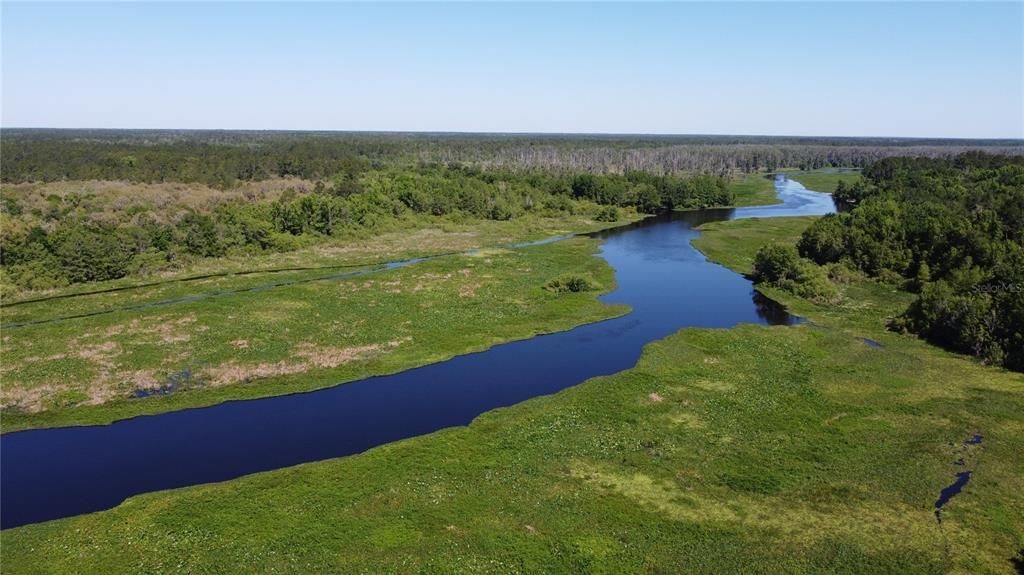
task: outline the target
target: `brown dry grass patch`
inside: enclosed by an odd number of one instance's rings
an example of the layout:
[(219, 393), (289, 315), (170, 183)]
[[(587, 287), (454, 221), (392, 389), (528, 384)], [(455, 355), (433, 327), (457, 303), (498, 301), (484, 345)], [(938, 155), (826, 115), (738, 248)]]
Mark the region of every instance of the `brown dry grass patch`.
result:
[(303, 194), (312, 191), (316, 183), (294, 178), (275, 178), (257, 182), (244, 182), (231, 189), (220, 190), (196, 183), (190, 184), (169, 182), (163, 183), (136, 183), (124, 181), (66, 181), (5, 184), (4, 193), (16, 198), (26, 211), (38, 210), (44, 212), (49, 208), (51, 195), (68, 201), (74, 196), (79, 205), (87, 205), (89, 216), (94, 221), (112, 223), (125, 220), (129, 212), (146, 211), (148, 216), (164, 223), (174, 221), (189, 210), (210, 211), (221, 205), (239, 202), (271, 201), (277, 199), (289, 188)]
[(393, 350), (412, 338), (407, 337), (378, 344), (372, 344), (360, 346), (338, 347), (323, 346), (309, 343), (301, 343), (293, 349), (292, 355), (302, 361), (284, 360), (276, 362), (264, 362), (253, 364), (243, 364), (233, 360), (222, 365), (204, 370), (204, 381), (213, 386), (221, 386), (278, 376), (298, 374), (314, 369), (330, 369), (356, 361), (365, 360)]

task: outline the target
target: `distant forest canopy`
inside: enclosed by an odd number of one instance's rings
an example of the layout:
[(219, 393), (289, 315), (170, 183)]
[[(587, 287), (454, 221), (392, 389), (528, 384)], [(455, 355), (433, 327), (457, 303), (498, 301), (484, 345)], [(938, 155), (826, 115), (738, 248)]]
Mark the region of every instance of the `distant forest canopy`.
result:
[[(1024, 372), (1024, 158), (970, 153), (950, 159), (890, 158), (877, 162), (864, 171), (865, 181), (851, 186), (841, 185), (834, 195), (843, 212), (820, 219), (803, 234), (798, 246), (799, 254), (819, 264), (842, 266), (888, 282), (899, 284), (921, 294), (905, 313), (893, 323), (895, 328), (916, 333), (935, 343)], [(796, 261), (796, 255), (763, 250), (759, 269), (777, 281), (780, 277), (800, 284), (807, 266)]]
[(888, 156), (948, 158), (972, 149), (1015, 155), (1024, 154), (1024, 142), (1013, 140), (971, 140), (733, 136), (673, 136), (321, 132), (7, 129), (0, 132), (1, 180), (5, 182), (80, 180), (109, 180), (199, 183), (222, 189), (244, 182), (291, 176), (311, 180), (329, 179), (342, 172), (354, 175), (391, 166), (410, 166), (423, 163), (461, 164), (483, 169), (609, 174), (639, 171), (660, 175), (698, 173), (718, 175), (784, 168), (864, 167)]
[(292, 250), (330, 236), (369, 233), (413, 217), (441, 217), (508, 220), (530, 214), (556, 217), (581, 213), (599, 221), (618, 221), (621, 209), (652, 213), (664, 210), (730, 205), (735, 198), (723, 179), (714, 175), (659, 176), (642, 172), (598, 175), (485, 171), (465, 166), (418, 165), (365, 171), (344, 169), (327, 184), (320, 182), (301, 191), (290, 188), (253, 202), (243, 193), (204, 196), (208, 203), (189, 197), (196, 190), (159, 189), (153, 193), (111, 194), (108, 188), (52, 194), (53, 185), (7, 184), (0, 206), (0, 284), (6, 291), (56, 288), (73, 283), (107, 280), (178, 268), (193, 258)]

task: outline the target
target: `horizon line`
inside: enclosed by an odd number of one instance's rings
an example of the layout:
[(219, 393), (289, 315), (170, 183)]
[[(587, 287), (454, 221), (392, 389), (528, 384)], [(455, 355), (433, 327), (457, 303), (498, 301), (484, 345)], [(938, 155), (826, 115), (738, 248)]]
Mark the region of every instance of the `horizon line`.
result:
[(823, 139), (872, 140), (924, 140), (1004, 142), (1024, 145), (1024, 137), (975, 137), (953, 136), (912, 136), (878, 135), (865, 136), (831, 135), (713, 133), (645, 132), (583, 132), (533, 131), (493, 131), (348, 129), (270, 128), (167, 128), (147, 127), (143, 128), (101, 127), (46, 127), (24, 126), (0, 126), (0, 131), (81, 131), (134, 132), (258, 132), (351, 134), (400, 135), (420, 135), (511, 136), (516, 137), (537, 136), (604, 137), (645, 137), (660, 138), (687, 137), (691, 138), (700, 137)]

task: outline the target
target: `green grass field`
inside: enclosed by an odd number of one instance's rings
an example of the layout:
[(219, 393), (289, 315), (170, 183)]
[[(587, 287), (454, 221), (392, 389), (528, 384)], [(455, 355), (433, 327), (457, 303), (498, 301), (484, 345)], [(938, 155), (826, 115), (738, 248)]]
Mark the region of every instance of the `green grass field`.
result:
[(773, 180), (764, 174), (757, 173), (738, 176), (729, 182), (730, 188), (736, 195), (735, 205), (739, 207), (768, 205), (780, 203), (775, 190)]
[[(480, 416), (472, 425), (386, 445), (356, 456), (308, 464), (220, 483), (138, 496), (112, 510), (2, 532), (3, 569), (12, 573), (828, 573), (1011, 573), (1024, 541), (1024, 378), (886, 331), (883, 321), (906, 303), (906, 295), (866, 281), (844, 286), (842, 303), (823, 308), (782, 293), (773, 294), (814, 323), (791, 327), (740, 326), (734, 329), (686, 330), (648, 346), (636, 368)], [(793, 240), (809, 221), (796, 218), (710, 224), (698, 244), (713, 258), (744, 272), (761, 239)], [(939, 525), (932, 508), (940, 491), (952, 482), (960, 456), (975, 473), (970, 483), (945, 509)], [(564, 256), (587, 261), (585, 243)], [(984, 444), (965, 446), (964, 438), (984, 433)], [(882, 342), (881, 350), (865, 345), (859, 336)]]
[[(736, 195), (735, 207), (742, 207), (768, 205), (780, 203), (776, 193), (773, 180), (770, 176), (763, 173), (736, 175), (729, 183), (730, 188)], [(839, 181), (853, 182), (861, 177), (859, 173), (827, 174), (812, 172), (800, 172), (783, 172), (789, 177), (799, 182), (810, 190), (832, 193)]]
[(700, 229), (712, 233), (703, 233), (693, 242), (696, 247), (716, 261), (741, 273), (747, 273), (752, 270), (754, 255), (761, 246), (767, 243), (773, 243), (793, 245), (799, 239), (800, 233), (817, 218), (811, 216), (787, 218), (755, 218), (705, 224)]
[[(507, 341), (560, 330), (625, 313), (625, 307), (604, 305), (596, 300), (598, 292), (555, 294), (543, 289), (544, 283), (567, 272), (592, 277), (604, 292), (614, 287), (614, 274), (604, 261), (593, 256), (598, 240), (580, 238), (514, 250), (490, 249), (475, 255), (455, 255), (355, 278), (315, 280), (336, 270), (230, 276), (192, 282), (173, 282), (133, 290), (16, 306), (4, 312), (4, 321), (21, 321), (101, 311), (113, 308), (287, 281), (299, 282), (292, 285), (146, 309), (127, 309), (90, 317), (3, 330), (3, 429), (107, 422), (144, 413), (162, 412), (223, 401), (303, 391), (431, 363)], [(133, 399), (136, 390), (156, 390), (187, 370), (193, 379), (172, 394)]]
[(811, 190), (830, 193), (834, 192), (839, 182), (842, 181), (850, 184), (862, 178), (859, 172), (833, 173), (807, 172), (787, 173), (788, 177), (800, 183)]

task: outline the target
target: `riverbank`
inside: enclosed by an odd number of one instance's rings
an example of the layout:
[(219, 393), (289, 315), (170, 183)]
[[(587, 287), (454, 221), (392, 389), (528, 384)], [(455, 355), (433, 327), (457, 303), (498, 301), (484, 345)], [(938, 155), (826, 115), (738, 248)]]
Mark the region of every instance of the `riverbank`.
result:
[[(207, 258), (197, 258), (178, 267), (143, 276), (130, 276), (114, 280), (89, 282), (53, 289), (4, 294), (0, 314), (5, 324), (52, 310), (52, 305), (34, 307), (32, 302), (52, 302), (59, 299), (62, 308), (72, 301), (89, 301), (94, 307), (121, 303), (127, 297), (138, 299), (152, 295), (164, 297), (177, 292), (152, 289), (163, 288), (191, 293), (189, 285), (200, 281), (203, 289), (229, 288), (245, 284), (247, 276), (257, 275), (288, 274), (305, 271), (356, 269), (379, 263), (505, 246), (573, 233), (586, 233), (628, 224), (644, 217), (634, 211), (622, 210), (620, 222), (601, 222), (586, 214), (553, 216), (527, 215), (507, 221), (499, 221), (453, 216), (406, 215), (402, 218), (384, 222), (372, 230), (355, 230), (343, 235), (319, 238), (315, 244), (290, 251), (243, 253)], [(143, 290), (146, 295), (135, 295), (136, 290)]]
[[(603, 260), (593, 257), (598, 241), (579, 238), (514, 250), (493, 250), (432, 260), (364, 276), (303, 281), (322, 276), (323, 272), (300, 272), (268, 280), (296, 282), (273, 289), (258, 289), (164, 306), (136, 309), (4, 330), (4, 431), (40, 427), (107, 423), (139, 415), (315, 389), (370, 376), (392, 373), (486, 348), (499, 343), (562, 330), (626, 313), (627, 307), (601, 304), (596, 296), (614, 288), (614, 274)], [(598, 289), (579, 293), (554, 293), (543, 288), (546, 283), (567, 273), (591, 278)], [(196, 290), (195, 284), (136, 289), (134, 303), (184, 296), (170, 290)], [(86, 313), (103, 307), (115, 294), (103, 294), (97, 301), (61, 302), (61, 313)], [(249, 277), (220, 281), (210, 290), (241, 289), (269, 278)], [(45, 311), (46, 304), (31, 304)]]
[[(688, 329), (647, 347), (636, 368), (483, 415), (470, 425), (382, 446), (361, 455), (298, 466), (221, 483), (135, 497), (113, 510), (3, 532), (4, 567), (20, 573), (102, 573), (206, 570), (222, 572), (588, 572), (633, 573), (660, 571), (800, 573), (836, 572), (1013, 573), (1011, 560), (1022, 546), (1024, 412), (1020, 377), (884, 331), (882, 323), (896, 297), (867, 284), (847, 286), (845, 302), (834, 310), (775, 293), (812, 320), (813, 325), (712, 330)], [(750, 220), (711, 224), (699, 242), (714, 260), (741, 251), (735, 262), (751, 258), (756, 242), (742, 240), (765, 223), (794, 238), (806, 224), (803, 220)], [(940, 526), (932, 513), (940, 491), (954, 481), (960, 456), (975, 471), (971, 483), (944, 508)], [(736, 237), (715, 247), (707, 243), (726, 231)], [(973, 433), (985, 434), (984, 444), (964, 444)], [(867, 345), (856, 336), (881, 342), (881, 349)]]
[(861, 179), (862, 177), (860, 170), (853, 170), (825, 169), (827, 170), (787, 172), (782, 172), (788, 177), (800, 183), (809, 189), (827, 193), (834, 193), (839, 183), (843, 182), (848, 185), (852, 184)]
[(730, 183), (730, 188), (736, 195), (735, 207), (744, 207), (780, 204), (772, 178), (767, 174), (758, 172), (753, 174), (737, 175)]
[[(289, 253), (260, 255), (251, 261), (234, 258), (205, 261), (204, 266), (159, 279), (129, 279), (83, 285), (44, 295), (39, 301), (9, 302), (0, 310), (4, 327), (3, 431), (59, 426), (101, 424), (136, 416), (323, 388), (365, 377), (392, 373), (480, 350), (496, 344), (567, 329), (622, 314), (625, 308), (600, 305), (595, 297), (615, 285), (612, 270), (594, 254), (594, 240), (574, 239), (574, 248), (539, 246), (519, 250), (487, 249), (567, 233), (585, 233), (628, 224), (639, 217), (628, 211), (620, 223), (597, 222), (580, 217), (552, 218), (525, 217), (509, 222), (448, 223), (440, 228), (408, 230), (336, 245), (325, 245)], [(566, 272), (593, 278), (600, 289), (586, 293), (557, 296), (541, 289), (545, 283)], [(416, 263), (414, 271), (392, 269), (362, 277), (380, 262), (453, 253), (449, 258)], [(749, 186), (735, 190), (740, 203), (764, 204), (763, 194)], [(484, 250), (492, 258), (460, 253), (470, 249)], [(774, 185), (758, 175), (760, 187)]]
[[(736, 195), (735, 207), (742, 207), (765, 206), (779, 203), (771, 173), (756, 172), (751, 174), (735, 175), (730, 182), (730, 188)], [(862, 177), (859, 170), (840, 171), (834, 169), (814, 171), (784, 170), (776, 173), (798, 182), (809, 190), (827, 193), (833, 193), (840, 181), (851, 184)]]

